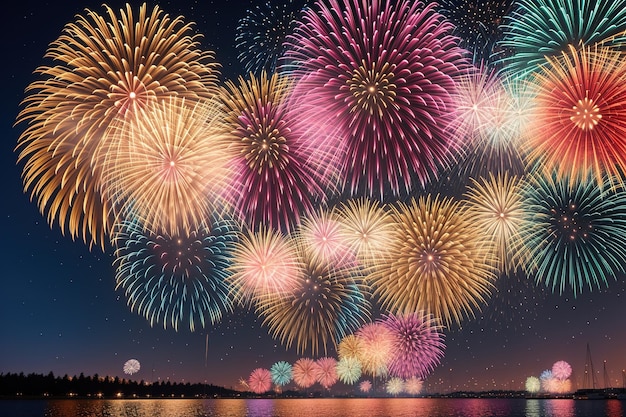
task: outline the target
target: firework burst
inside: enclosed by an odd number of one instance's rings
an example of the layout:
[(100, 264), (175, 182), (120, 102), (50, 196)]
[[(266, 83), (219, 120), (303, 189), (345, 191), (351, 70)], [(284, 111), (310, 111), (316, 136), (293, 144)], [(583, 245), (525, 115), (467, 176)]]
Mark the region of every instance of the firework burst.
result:
[(413, 377), (406, 380), (404, 386), (404, 391), (408, 394), (414, 396), (418, 395), (422, 392), (424, 383), (421, 379), (414, 377)]
[(303, 267), (302, 262), (292, 238), (270, 228), (261, 227), (257, 232), (249, 231), (243, 234), (233, 247), (233, 260), (229, 268), (230, 274), (228, 280), (232, 283), (235, 299), (239, 300), (246, 304), (254, 301), (260, 297), (277, 296), (288, 293), (294, 286)]
[(366, 393), (370, 392), (372, 388), (372, 384), (371, 381), (367, 380), (360, 382), (359, 387), (360, 391)]
[(297, 22), (301, 17), (303, 9), (308, 1), (300, 0), (290, 0), (285, 2), (274, 3), (267, 1), (247, 11), (245, 16), (239, 22), (235, 40), (238, 51), (238, 57), (248, 72), (258, 73), (265, 70), (271, 73), (276, 72), (279, 58), (285, 54), (285, 41), (288, 35), (292, 34)]
[(567, 52), (569, 45), (580, 46), (591, 46), (604, 42), (618, 44), (623, 43), (626, 29), (626, 1), (622, 0), (611, 1), (607, 0), (594, 1), (578, 0), (518, 0), (516, 8), (509, 16), (504, 27), (504, 38), (500, 43), (500, 47), (512, 51), (512, 55), (502, 58), (505, 73), (517, 77), (523, 77), (535, 71), (546, 62), (546, 58), (557, 57), (563, 52)]
[(25, 163), (23, 171), (24, 189), (28, 190), (51, 225), (57, 223), (74, 238), (80, 236), (87, 244), (105, 246), (113, 225), (111, 204), (100, 193), (98, 181), (101, 161), (97, 156), (102, 144), (106, 143), (108, 128), (114, 121), (129, 117), (152, 100), (174, 95), (191, 100), (207, 99), (216, 92), (218, 69), (211, 53), (198, 50), (198, 35), (192, 35), (192, 25), (184, 23), (180, 17), (171, 20), (158, 6), (149, 11), (145, 5), (140, 7), (138, 16), (133, 15), (129, 4), (119, 15), (105, 5), (106, 16), (87, 10), (85, 16), (78, 16), (76, 21), (66, 25), (60, 37), (52, 43), (45, 56), (54, 62), (54, 66), (41, 66), (35, 71), (42, 77), (27, 87), (22, 109), (17, 118), (17, 123), (29, 123), (17, 141), (18, 161)]
[(522, 244), (520, 236), (520, 229), (525, 224), (526, 212), (522, 192), (523, 182), (515, 176), (511, 177), (506, 173), (497, 177), (492, 174), (489, 179), (472, 180), (474, 185), (466, 194), (469, 205), (468, 215), (487, 239), (493, 242), (495, 262), (501, 272), (507, 274), (511, 273), (525, 265), (526, 261), (523, 257), (526, 251), (518, 251)]
[(385, 387), (387, 393), (391, 395), (396, 396), (400, 394), (404, 391), (404, 381), (400, 378), (396, 377), (392, 377), (386, 382)]
[(239, 84), (228, 81), (220, 97), (225, 106), (227, 114), (226, 120), (232, 132), (231, 145), (234, 170), (230, 193), (231, 203), (247, 224), (254, 228), (263, 223), (277, 229), (288, 231), (299, 223), (301, 215), (312, 210), (315, 204), (325, 201), (327, 188), (333, 190), (333, 183), (329, 177), (333, 163), (325, 151), (331, 142), (320, 125), (314, 135), (310, 132), (311, 127), (302, 122), (298, 114), (290, 110), (288, 96), (292, 85), (288, 78), (275, 74), (268, 76), (264, 71), (258, 78), (251, 73), (249, 79), (239, 78)]
[(200, 224), (216, 210), (219, 204), (211, 204), (218, 201), (228, 175), (227, 154), (224, 150), (228, 143), (224, 130), (223, 115), (216, 102), (188, 104), (184, 100), (172, 97), (137, 111), (137, 117), (128, 117), (112, 126), (109, 143), (101, 147), (106, 151), (102, 168), (102, 195), (116, 203), (122, 213), (128, 212), (131, 205), (134, 215), (142, 219), (144, 226), (151, 231), (170, 236), (179, 235), (198, 228)]
[(328, 389), (336, 383), (338, 379), (337, 370), (337, 359), (330, 357), (321, 357), (316, 362), (317, 366), (315, 371), (315, 375), (316, 381), (320, 383), (324, 389)]
[(541, 384), (540, 379), (534, 376), (531, 376), (526, 379), (525, 386), (526, 391), (530, 393), (535, 393), (539, 392), (541, 388)]
[(272, 381), (275, 384), (282, 387), (292, 381), (292, 365), (287, 362), (283, 361), (279, 361), (274, 364), (270, 369)]
[(337, 211), (342, 227), (342, 239), (348, 247), (351, 252), (355, 253), (358, 261), (366, 267), (370, 267), (380, 261), (381, 255), (391, 243), (391, 236), (394, 227), (390, 217), (382, 205), (378, 201), (366, 198), (359, 198), (342, 202)]
[(318, 366), (314, 360), (309, 358), (300, 358), (293, 364), (292, 371), (293, 381), (300, 387), (305, 389), (310, 387), (316, 383), (316, 375)]
[(573, 178), (584, 176), (591, 169), (599, 186), (604, 186), (604, 179), (616, 180), (623, 184), (621, 176), (626, 166), (626, 73), (626, 63), (620, 53), (599, 47), (576, 49), (571, 47), (559, 57), (548, 58), (549, 65), (533, 77), (538, 88), (535, 101), (537, 109), (532, 132), (524, 143), (528, 149), (528, 158), (531, 163), (539, 163), (547, 174), (556, 169), (559, 174)]
[(278, 296), (270, 296), (259, 298), (257, 305), (257, 312), (263, 319), (263, 324), (268, 326), (271, 334), (287, 348), (295, 344), (298, 352), (303, 352), (310, 348), (313, 355), (322, 350), (325, 354), (330, 343), (335, 347), (344, 336), (357, 328), (369, 318), (370, 305), (361, 288), (348, 273), (310, 257), (304, 257), (304, 267), (298, 277), (298, 281), (289, 294)]
[(362, 372), (374, 377), (387, 375), (388, 371), (388, 363), (393, 347), (393, 335), (382, 323), (368, 323), (358, 329), (355, 336), (360, 339), (363, 346), (363, 353), (361, 357)]
[(395, 225), (392, 244), (388, 249), (393, 256), (378, 266), (368, 278), (374, 289), (374, 295), (380, 297), (382, 306), (392, 313), (409, 313), (421, 311), (441, 320), (447, 327), (454, 322), (459, 324), (464, 316), (474, 317), (474, 310), (480, 308), (490, 294), (495, 278), (494, 267), (489, 256), (491, 249), (489, 242), (484, 240), (477, 227), (467, 216), (460, 203), (448, 198), (429, 197), (411, 200), (409, 204), (400, 203), (391, 209)]
[(248, 379), (248, 385), (252, 392), (258, 394), (262, 394), (269, 391), (272, 386), (272, 379), (271, 372), (267, 369), (262, 368), (258, 368), (252, 371)]
[(590, 290), (607, 284), (607, 279), (623, 272), (626, 264), (626, 249), (623, 244), (626, 239), (626, 191), (622, 188), (615, 190), (603, 190), (596, 186), (590, 175), (585, 179), (570, 182), (569, 177), (557, 178), (555, 174), (548, 176), (536, 174), (530, 178), (524, 192), (528, 213), (527, 224), (523, 229), (524, 250), (528, 251), (529, 272), (536, 277), (537, 282), (543, 282), (545, 286), (561, 293), (568, 287), (577, 295), (586, 287)]
[(434, 319), (415, 313), (402, 315), (388, 315), (383, 318), (382, 323), (390, 332), (392, 340), (392, 347), (388, 365), (389, 375), (396, 377), (406, 379), (413, 377), (426, 378), (440, 362), (444, 354), (445, 345), (443, 341), (444, 337)]
[(351, 385), (357, 382), (361, 376), (362, 372), (361, 368), (361, 364), (359, 360), (353, 357), (342, 357), (337, 363), (336, 367), (336, 371), (338, 379), (343, 383)]
[(346, 358), (350, 358), (360, 360), (364, 352), (364, 346), (361, 339), (354, 334), (350, 334), (343, 338), (340, 342), (337, 349), (338, 355), (340, 359)]
[(207, 321), (212, 324), (216, 323), (221, 319), (223, 312), (232, 311), (232, 303), (229, 297), (230, 288), (225, 281), (226, 271), (230, 261), (230, 247), (237, 237), (235, 229), (231, 223), (226, 221), (216, 221), (188, 234), (170, 237), (148, 232), (136, 221), (125, 221), (116, 228), (114, 241), (117, 247), (115, 254), (116, 278), (116, 289), (123, 290), (130, 308), (149, 320), (151, 325), (161, 322), (164, 328), (171, 327), (178, 331), (180, 323), (187, 321), (190, 330), (194, 331), (197, 324), (205, 327)]
[(455, 77), (466, 63), (456, 38), (451, 35), (452, 24), (434, 10), (435, 5), (420, 2), (376, 0), (367, 4), (357, 0), (317, 2), (313, 8), (305, 11), (303, 20), (287, 40), (290, 49), (285, 53), (288, 67), (300, 80), (296, 89), (302, 93), (307, 106), (301, 107), (302, 117), (312, 120), (319, 118), (337, 126), (345, 149), (341, 155), (343, 189), (352, 194), (381, 195), (390, 190), (395, 195), (410, 191), (416, 179), (423, 185), (436, 176), (438, 166), (447, 163), (452, 142), (445, 132), (454, 112)]
[(571, 376), (572, 372), (572, 368), (570, 364), (565, 361), (561, 360), (554, 363), (552, 367), (552, 375), (557, 379), (562, 381), (567, 379)]
[(124, 363), (123, 370), (125, 374), (132, 375), (136, 373), (140, 370), (140, 363), (138, 360), (134, 359), (130, 359)]

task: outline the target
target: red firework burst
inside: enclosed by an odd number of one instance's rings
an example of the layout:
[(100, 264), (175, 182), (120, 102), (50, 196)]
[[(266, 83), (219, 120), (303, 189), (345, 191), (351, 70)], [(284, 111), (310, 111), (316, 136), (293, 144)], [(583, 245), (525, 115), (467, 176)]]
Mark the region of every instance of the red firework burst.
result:
[(548, 63), (535, 77), (537, 88), (536, 104), (537, 108), (533, 135), (529, 135), (526, 145), (529, 151), (529, 161), (538, 163), (548, 172), (555, 170), (561, 175), (579, 179), (591, 170), (600, 186), (607, 181), (603, 176), (607, 174), (610, 182), (616, 176), (623, 182), (621, 174), (626, 166), (626, 64), (621, 53), (599, 46), (578, 49), (571, 47), (558, 58), (548, 58)]

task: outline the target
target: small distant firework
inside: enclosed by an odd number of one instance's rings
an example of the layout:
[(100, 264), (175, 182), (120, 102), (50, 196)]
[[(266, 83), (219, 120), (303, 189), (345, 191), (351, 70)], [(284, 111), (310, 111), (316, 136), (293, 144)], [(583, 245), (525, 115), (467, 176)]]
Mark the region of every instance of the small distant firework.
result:
[(405, 379), (413, 377), (426, 378), (440, 362), (444, 354), (445, 347), (443, 334), (433, 318), (416, 313), (393, 315), (384, 316), (381, 322), (391, 334), (392, 346), (389, 358), (388, 369), (390, 376)]
[(272, 379), (270, 371), (267, 369), (262, 368), (258, 368), (253, 370), (248, 379), (248, 385), (252, 392), (258, 394), (262, 394), (271, 390), (272, 386)]
[(235, 40), (239, 58), (247, 72), (258, 73), (263, 70), (273, 73), (277, 71), (277, 63), (285, 51), (285, 41), (288, 35), (292, 34), (297, 22), (301, 17), (303, 9), (308, 1), (304, 0), (292, 0), (277, 2), (270, 0), (264, 2), (252, 9), (247, 10), (245, 17), (240, 19), (236, 30), (237, 34)]
[(502, 38), (504, 19), (510, 14), (514, 0), (490, 0), (486, 1), (466, 0), (441, 0), (441, 11), (455, 26), (455, 34), (459, 36), (459, 45), (470, 52), (473, 62), (490, 61), (492, 56), (498, 54), (497, 43)]
[(292, 368), (292, 372), (293, 380), (296, 385), (301, 388), (308, 388), (315, 384), (317, 380), (316, 378), (317, 370), (318, 366), (314, 360), (309, 358), (300, 358), (293, 364)]
[(424, 381), (416, 377), (412, 377), (412, 378), (407, 379), (404, 384), (404, 391), (408, 394), (414, 396), (420, 395), (421, 391), (422, 393)]
[(114, 221), (111, 214), (115, 207), (100, 194), (99, 173), (102, 164), (101, 147), (108, 142), (108, 129), (115, 121), (130, 117), (150, 102), (174, 95), (192, 101), (207, 99), (216, 94), (219, 71), (212, 52), (201, 51), (193, 26), (179, 17), (172, 19), (157, 6), (150, 10), (143, 4), (136, 15), (129, 4), (118, 12), (105, 5), (105, 15), (86, 9), (86, 15), (78, 15), (75, 22), (68, 23), (59, 37), (50, 46), (44, 57), (53, 60), (52, 66), (41, 66), (35, 71), (42, 77), (29, 85), (16, 123), (27, 123), (29, 127), (20, 135), (16, 149), (19, 153), (18, 161), (26, 163), (23, 170), (24, 190), (28, 190), (51, 226), (56, 223), (73, 238), (81, 237), (86, 243), (105, 247)]
[(512, 55), (502, 58), (501, 63), (504, 67), (505, 74), (515, 77), (523, 77), (535, 71), (546, 62), (546, 58), (557, 57), (571, 45), (582, 48), (602, 43), (619, 45), (623, 43), (626, 30), (626, 0), (600, 0), (596, 1), (578, 0), (518, 0), (514, 11), (508, 16), (504, 26), (504, 38), (498, 43), (502, 48), (510, 50)]
[(356, 254), (357, 260), (366, 267), (370, 267), (380, 261), (391, 242), (391, 238), (394, 227), (390, 217), (383, 206), (376, 200), (365, 198), (359, 198), (342, 202), (337, 211), (339, 220), (342, 226), (342, 240), (347, 244), (349, 249)]
[(339, 379), (343, 383), (351, 385), (357, 382), (361, 376), (362, 372), (361, 368), (361, 364), (359, 360), (353, 357), (342, 357), (337, 363), (336, 368), (336, 372)]
[(307, 103), (302, 109), (302, 118), (324, 120), (337, 127), (346, 149), (340, 156), (342, 186), (347, 193), (383, 197), (384, 193), (405, 194), (412, 190), (416, 181), (423, 185), (437, 176), (439, 166), (449, 163), (450, 149), (456, 145), (446, 131), (454, 110), (455, 78), (466, 64), (463, 50), (458, 47), (457, 38), (451, 35), (453, 25), (437, 12), (433, 3), (381, 0), (366, 3), (358, 0), (345, 0), (328, 3), (316, 2), (312, 8), (306, 10), (293, 35), (287, 38), (288, 48), (285, 55), (285, 71), (290, 71), (300, 80), (296, 87)]
[(279, 361), (272, 365), (270, 370), (273, 383), (281, 387), (291, 382), (292, 378), (292, 365), (287, 362), (283, 361)]
[(226, 149), (228, 142), (224, 130), (223, 115), (216, 102), (191, 103), (173, 97), (138, 110), (136, 117), (129, 117), (114, 125), (110, 130), (109, 143), (102, 145), (104, 155), (101, 171), (102, 195), (114, 202), (123, 216), (132, 209), (133, 216), (138, 216), (146, 229), (168, 236), (176, 236), (194, 230), (219, 207), (212, 203), (219, 202), (229, 170)]
[(320, 383), (323, 388), (328, 389), (336, 383), (338, 379), (337, 370), (337, 359), (330, 357), (321, 357), (316, 362), (317, 368), (316, 366), (315, 373), (316, 381)]
[(140, 363), (138, 360), (134, 359), (130, 359), (124, 363), (123, 370), (125, 374), (132, 375), (136, 373), (140, 370)]
[(506, 174), (495, 176), (491, 173), (489, 178), (472, 179), (473, 184), (466, 194), (467, 200), (469, 205), (467, 215), (478, 227), (479, 231), (484, 235), (486, 239), (492, 241), (493, 254), (495, 262), (500, 272), (504, 274), (512, 273), (526, 264), (524, 256), (527, 252), (520, 250), (522, 246), (520, 231), (527, 217), (522, 193), (523, 187), (523, 182), (515, 176), (510, 176)]
[(404, 391), (404, 383), (403, 379), (396, 377), (392, 377), (387, 382), (386, 381), (385, 388), (388, 394), (396, 396), (400, 394)]
[(231, 150), (233, 174), (229, 191), (226, 195), (242, 219), (254, 230), (262, 223), (277, 230), (290, 231), (299, 222), (302, 215), (311, 211), (315, 203), (326, 200), (327, 189), (332, 189), (334, 184), (329, 176), (334, 173), (329, 167), (333, 166), (332, 159), (326, 157), (324, 149), (328, 149), (329, 140), (320, 125), (312, 135), (306, 132), (312, 127), (301, 119), (289, 102), (291, 82), (287, 77), (263, 72), (258, 77), (251, 73), (247, 79), (239, 77), (238, 84), (228, 80), (220, 96), (226, 111), (226, 121), (231, 132)]
[(394, 256), (376, 267), (367, 279), (372, 284), (374, 296), (379, 296), (382, 307), (393, 313), (412, 312), (420, 311), (432, 315), (448, 327), (453, 323), (460, 324), (464, 316), (473, 317), (475, 310), (480, 308), (490, 296), (496, 276), (492, 259), (487, 255), (491, 252), (490, 242), (484, 239), (475, 223), (470, 220), (458, 202), (442, 197), (429, 195), (418, 200), (412, 199), (409, 204), (399, 203), (391, 208), (395, 226), (392, 243), (388, 249)]
[(287, 293), (293, 288), (302, 269), (302, 262), (292, 238), (270, 228), (260, 227), (256, 233), (248, 229), (233, 246), (233, 260), (228, 269), (230, 274), (227, 279), (232, 284), (235, 298), (245, 305), (265, 296), (279, 296)]
[[(593, 47), (576, 49), (572, 45), (561, 54), (548, 59), (549, 65), (534, 75), (533, 83), (536, 87), (536, 112), (531, 131), (524, 143), (528, 151), (527, 158), (530, 164), (538, 164), (547, 176), (555, 170), (559, 176), (568, 176), (572, 179), (584, 178), (590, 169), (594, 175), (590, 180), (595, 180), (600, 187), (625, 183), (623, 176), (626, 166), (626, 66), (622, 53), (603, 47)], [(623, 14), (626, 22), (626, 9), (620, 9)]]
[(238, 385), (244, 390), (249, 390), (250, 388), (247, 380), (242, 377), (241, 377), (238, 382)]
[(530, 393), (535, 393), (539, 392), (541, 388), (541, 384), (540, 379), (534, 376), (531, 376), (526, 379), (525, 386), (526, 391)]
[(393, 336), (386, 326), (380, 323), (368, 323), (359, 328), (356, 332), (356, 336), (361, 340), (363, 347), (363, 353), (360, 358), (362, 367), (362, 372), (375, 378), (388, 375), (388, 363), (393, 347)]
[(366, 393), (370, 392), (371, 388), (372, 390), (372, 385), (371, 381), (367, 380), (363, 380), (359, 385), (359, 388), (361, 392)]
[(562, 381), (567, 379), (571, 376), (572, 372), (572, 368), (570, 364), (565, 361), (561, 360), (554, 363), (552, 367), (552, 375), (557, 379)]
[(529, 178), (525, 190), (525, 203), (528, 213), (528, 222), (523, 228), (524, 250), (528, 252), (529, 266), (529, 274), (554, 292), (563, 293), (568, 287), (576, 297), (586, 288), (590, 290), (608, 285), (608, 280), (624, 272), (626, 261), (626, 247), (624, 243), (626, 236), (626, 191), (622, 188), (614, 190), (601, 190), (589, 174), (586, 179), (570, 180), (569, 176), (557, 179), (555, 174), (546, 176), (536, 173)]
[(162, 323), (163, 327), (178, 330), (180, 324), (187, 321), (189, 330), (194, 331), (198, 323), (204, 328), (208, 322), (212, 324), (219, 322), (224, 312), (232, 311), (232, 302), (229, 296), (230, 288), (225, 281), (227, 267), (230, 263), (230, 247), (237, 237), (234, 225), (230, 222), (223, 220), (216, 220), (211, 224), (183, 235), (170, 237), (149, 232), (136, 220), (128, 220), (117, 226), (114, 236), (116, 247), (114, 264), (116, 268), (116, 289), (122, 289), (131, 309), (144, 316), (151, 324)]
[(326, 353), (331, 344), (334, 348), (344, 336), (356, 329), (369, 318), (370, 304), (362, 290), (353, 277), (340, 268), (336, 268), (309, 256), (304, 258), (304, 267), (290, 293), (285, 295), (261, 297), (258, 301), (255, 309), (263, 320), (263, 324), (268, 326), (270, 334), (288, 348), (294, 344), (299, 354), (311, 349), (312, 356), (321, 351)]

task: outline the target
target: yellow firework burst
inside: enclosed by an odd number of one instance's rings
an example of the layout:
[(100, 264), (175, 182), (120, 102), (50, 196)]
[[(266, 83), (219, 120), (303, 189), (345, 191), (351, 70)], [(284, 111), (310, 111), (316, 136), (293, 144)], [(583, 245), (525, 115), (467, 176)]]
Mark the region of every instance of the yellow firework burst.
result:
[(521, 245), (520, 229), (524, 221), (526, 213), (522, 199), (522, 180), (506, 173), (496, 176), (490, 175), (489, 179), (481, 178), (477, 180), (472, 179), (473, 185), (467, 193), (469, 219), (476, 224), (485, 238), (493, 243), (495, 262), (502, 273), (508, 274), (525, 265), (524, 251), (520, 251)]
[(418, 200), (412, 199), (409, 204), (399, 203), (391, 211), (395, 224), (392, 244), (389, 249), (390, 257), (375, 268), (369, 278), (374, 289), (374, 294), (380, 298), (382, 306), (393, 313), (424, 312), (440, 319), (448, 328), (452, 322), (459, 324), (465, 316), (474, 316), (474, 311), (484, 303), (489, 296), (495, 278), (494, 267), (489, 256), (490, 245), (466, 215), (459, 202), (447, 198), (433, 197), (429, 195)]
[(337, 351), (339, 359), (350, 358), (355, 359), (360, 361), (364, 355), (364, 351), (365, 347), (361, 339), (352, 334), (343, 338), (339, 344)]
[(147, 228), (169, 236), (197, 229), (218, 207), (219, 196), (228, 172), (227, 138), (225, 134), (220, 107), (211, 101), (189, 105), (183, 100), (173, 97), (138, 111), (137, 117), (128, 118), (113, 127), (102, 170), (102, 193), (117, 204), (123, 213), (132, 211), (132, 215), (140, 217)]
[(97, 180), (101, 162), (99, 148), (106, 141), (108, 128), (114, 120), (128, 117), (154, 99), (174, 94), (195, 101), (213, 96), (217, 90), (218, 65), (213, 61), (213, 53), (199, 50), (198, 35), (192, 34), (192, 25), (184, 23), (181, 17), (172, 19), (156, 6), (150, 12), (144, 4), (136, 15), (129, 5), (117, 14), (106, 5), (104, 17), (89, 9), (74, 22), (67, 24), (59, 38), (51, 44), (45, 56), (53, 61), (54, 66), (41, 66), (36, 71), (40, 78), (29, 85), (16, 123), (29, 123), (18, 140), (19, 161), (24, 163), (23, 173), (24, 185), (47, 218), (51, 226), (56, 223), (74, 238), (80, 236), (86, 243), (104, 246), (112, 227), (112, 206), (100, 194)]
[(344, 241), (356, 255), (358, 260), (366, 267), (374, 265), (381, 261), (381, 255), (389, 247), (394, 226), (390, 216), (382, 205), (378, 201), (366, 198), (350, 200), (341, 204), (338, 210), (338, 216), (343, 227), (342, 238)]
[(316, 258), (305, 256), (303, 269), (296, 284), (288, 295), (259, 297), (255, 310), (263, 319), (263, 324), (267, 325), (273, 337), (279, 339), (286, 348), (295, 345), (299, 354), (310, 349), (313, 356), (322, 350), (325, 355), (330, 346), (336, 347), (342, 338), (356, 329), (369, 319), (370, 305), (361, 286), (346, 271), (332, 267)]

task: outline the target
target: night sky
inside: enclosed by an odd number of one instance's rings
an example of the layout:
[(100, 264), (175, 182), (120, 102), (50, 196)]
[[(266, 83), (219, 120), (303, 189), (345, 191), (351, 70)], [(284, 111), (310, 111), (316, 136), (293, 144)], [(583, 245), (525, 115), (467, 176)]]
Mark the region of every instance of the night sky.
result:
[[(131, 312), (121, 291), (115, 291), (115, 274), (112, 255), (62, 235), (57, 225), (51, 228), (36, 206), (23, 191), (21, 173), (14, 147), (23, 126), (13, 127), (27, 85), (34, 80), (33, 70), (40, 65), (48, 44), (58, 37), (63, 27), (86, 8), (102, 12), (100, 1), (73, 2), (62, 7), (55, 2), (16, 1), (5, 12), (1, 31), (3, 45), (1, 131), (4, 196), (2, 200), (2, 301), (0, 305), (0, 372), (46, 373), (124, 376), (122, 369), (125, 360), (136, 358), (143, 366), (133, 379), (205, 382), (231, 387), (257, 367), (269, 368), (277, 360), (293, 361), (299, 357), (294, 349), (288, 350), (271, 338), (252, 313), (240, 310), (226, 316), (215, 327), (191, 332), (182, 326), (178, 332), (149, 324), (143, 317)], [(587, 346), (589, 342), (600, 382), (604, 360), (612, 386), (622, 386), (622, 369), (626, 367), (624, 320), (626, 313), (624, 277), (619, 277), (606, 288), (587, 291), (575, 297), (568, 288), (562, 295), (509, 278), (498, 284), (499, 291), (476, 319), (463, 321), (463, 328), (446, 331), (446, 352), (441, 364), (426, 381), (427, 391), (434, 392), (457, 390), (522, 389), (527, 376), (537, 376), (559, 359), (572, 364), (574, 387), (581, 387)], [(222, 81), (242, 73), (234, 46), (237, 22), (250, 4), (238, 1), (202, 1), (197, 2), (160, 2), (160, 6), (171, 15), (183, 15), (186, 21), (195, 22), (197, 31), (203, 34), (202, 47), (216, 51), (216, 60), (222, 64)], [(124, 2), (107, 2), (114, 9), (122, 8)], [(205, 353), (207, 333), (209, 342), (207, 358)]]

